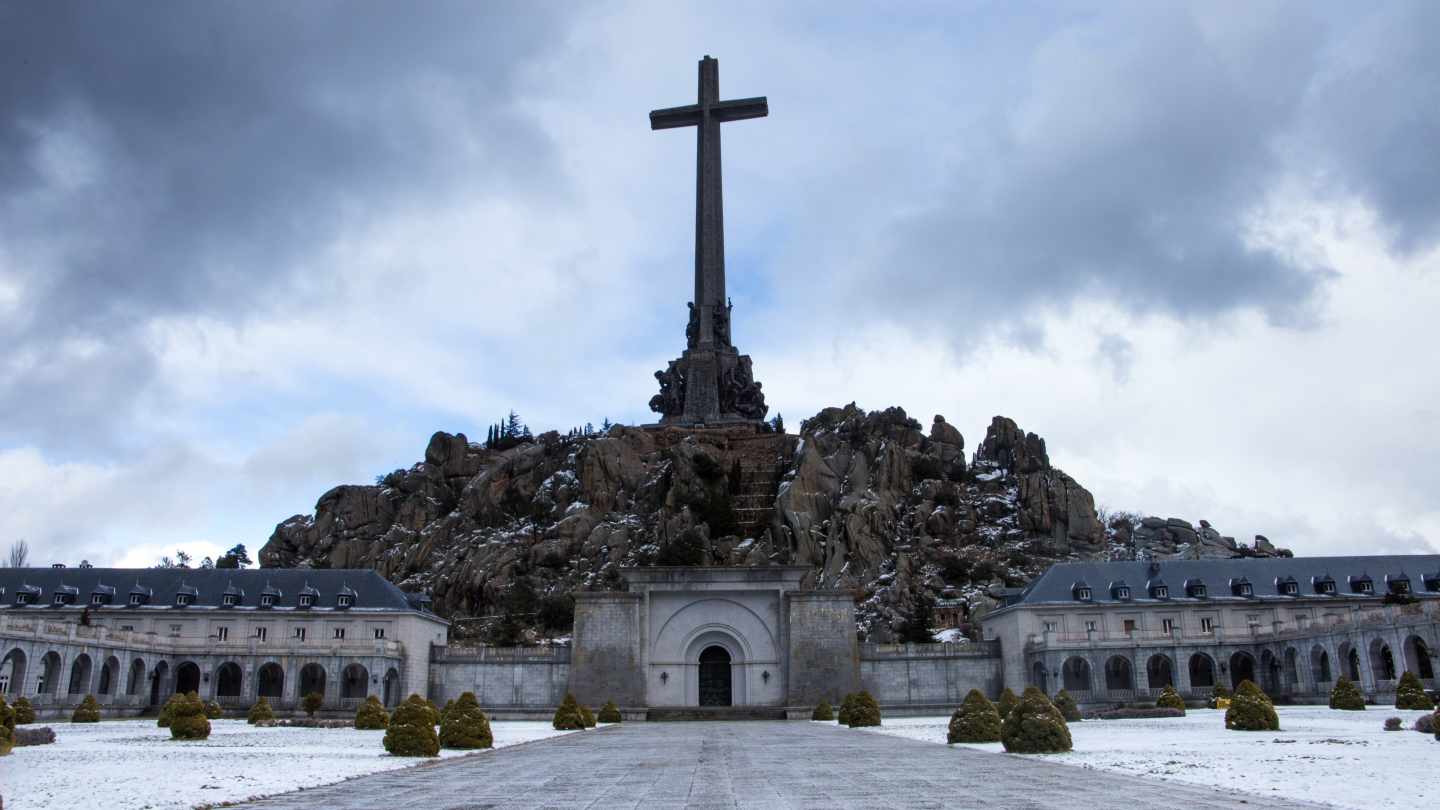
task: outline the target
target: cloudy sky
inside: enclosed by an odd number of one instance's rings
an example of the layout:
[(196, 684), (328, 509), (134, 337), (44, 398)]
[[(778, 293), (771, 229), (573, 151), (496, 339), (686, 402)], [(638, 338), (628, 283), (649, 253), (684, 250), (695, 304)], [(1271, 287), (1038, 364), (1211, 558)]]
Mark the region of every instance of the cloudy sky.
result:
[(975, 445), (996, 413), (1046, 437), (1053, 461), (1091, 489), (1102, 506), (1210, 522), (1245, 541), (1258, 532), (1303, 554), (1440, 551), (1440, 49), (1440, 3), (909, 3), (877, 13), (874, 4), (531, 3), (0, 2), (0, 545), (26, 538), (37, 563), (147, 564), (179, 547), (201, 557), (242, 541), (256, 550), (282, 518), (309, 510), (324, 489), (415, 463), (436, 428), (477, 436), (512, 407), (538, 431), (600, 421), (647, 422), (654, 372), (680, 351), (693, 263), (693, 131), (648, 129), (647, 111), (693, 101), (699, 56), (719, 57), (723, 97), (768, 95), (771, 117), (725, 125), (726, 234), (736, 343), (751, 355), (772, 407), (792, 426), (827, 404), (901, 405), (924, 422), (941, 412)]

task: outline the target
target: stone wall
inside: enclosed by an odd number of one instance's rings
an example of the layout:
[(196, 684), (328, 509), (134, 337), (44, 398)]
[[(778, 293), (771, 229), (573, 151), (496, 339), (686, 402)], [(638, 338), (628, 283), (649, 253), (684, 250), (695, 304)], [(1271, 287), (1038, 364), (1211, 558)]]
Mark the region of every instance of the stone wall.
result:
[(1002, 688), (1002, 661), (998, 644), (992, 641), (966, 644), (860, 644), (860, 679), (864, 687), (884, 706), (929, 705), (958, 706), (970, 689), (977, 688), (993, 699), (997, 697)]
[(561, 702), (568, 687), (571, 665), (571, 650), (566, 647), (450, 648), (432, 647), (429, 697), (440, 706), (467, 691), (473, 692), (486, 710), (522, 708), (531, 709), (550, 709)]
[(645, 702), (641, 647), (640, 613), (641, 597), (637, 594), (618, 592), (581, 592), (575, 594), (576, 604), (572, 646), (574, 651), (570, 664), (570, 688), (580, 702), (598, 707), (610, 699), (624, 707), (643, 706)]
[(855, 630), (854, 598), (846, 592), (805, 591), (788, 593), (785, 598), (788, 621), (788, 674), (787, 703), (791, 706), (807, 706), (817, 704), (821, 699), (832, 700), (858, 688), (860, 662)]

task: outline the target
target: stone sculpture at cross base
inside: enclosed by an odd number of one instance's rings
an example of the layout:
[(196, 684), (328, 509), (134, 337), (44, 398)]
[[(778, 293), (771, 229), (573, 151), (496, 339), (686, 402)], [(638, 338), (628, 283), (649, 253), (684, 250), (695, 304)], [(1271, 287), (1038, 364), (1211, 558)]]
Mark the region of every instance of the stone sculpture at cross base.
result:
[(731, 321), (732, 306), (725, 292), (720, 133), (720, 123), (768, 115), (768, 103), (764, 97), (722, 101), (718, 97), (718, 61), (707, 56), (699, 63), (698, 103), (650, 112), (652, 130), (691, 126), (697, 129), (695, 299), (687, 304), (689, 312), (685, 331), (687, 347), (681, 356), (655, 375), (661, 391), (650, 400), (650, 408), (661, 415), (661, 424), (700, 425), (763, 421), (768, 411), (760, 383), (754, 379), (750, 356), (739, 354), (732, 342)]

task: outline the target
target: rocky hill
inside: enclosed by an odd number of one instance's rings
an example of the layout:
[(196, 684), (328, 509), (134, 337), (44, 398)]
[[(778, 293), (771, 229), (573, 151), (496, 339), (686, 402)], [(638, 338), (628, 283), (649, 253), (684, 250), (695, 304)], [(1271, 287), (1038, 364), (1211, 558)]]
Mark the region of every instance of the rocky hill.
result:
[(814, 567), (814, 584), (855, 592), (862, 632), (874, 641), (892, 639), (921, 597), (956, 599), (973, 616), (993, 605), (997, 589), (1021, 586), (1057, 559), (1286, 555), (1259, 537), (1253, 549), (1218, 534), (1208, 523), (1120, 514), (1101, 520), (1090, 491), (1050, 463), (1044, 440), (997, 415), (968, 461), (962, 434), (938, 415), (927, 432), (899, 407), (867, 413), (853, 404), (824, 410), (802, 424), (799, 435), (755, 432), (752, 428), (690, 430), (614, 427), (603, 435), (563, 437), (552, 432), (503, 451), (484, 449), (461, 434), (435, 433), (420, 464), (391, 473), (375, 485), (340, 485), (321, 496), (312, 515), (297, 515), (281, 523), (259, 554), (263, 567), (372, 567), (405, 587), (429, 589), (439, 612), (457, 620), (455, 632), (506, 642), (567, 630), (570, 591), (624, 587), (617, 567), (662, 564), (752, 565), (795, 564)]

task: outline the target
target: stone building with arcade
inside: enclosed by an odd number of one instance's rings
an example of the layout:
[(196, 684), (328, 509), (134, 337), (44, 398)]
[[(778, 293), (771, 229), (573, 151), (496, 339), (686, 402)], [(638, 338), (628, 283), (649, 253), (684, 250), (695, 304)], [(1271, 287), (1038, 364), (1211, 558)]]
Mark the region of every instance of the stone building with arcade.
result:
[(93, 693), (107, 714), (139, 713), (158, 705), (176, 691), (194, 691), (227, 707), (248, 707), (261, 695), (282, 710), (294, 707), (305, 693), (320, 692), (329, 708), (352, 709), (371, 693), (392, 705), (409, 693), (427, 688), (430, 646), (445, 643), (449, 623), (430, 612), (426, 596), (405, 593), (371, 570), (241, 570), (62, 568), (0, 568), (0, 690), (10, 701), (25, 695), (42, 715), (61, 713)]

